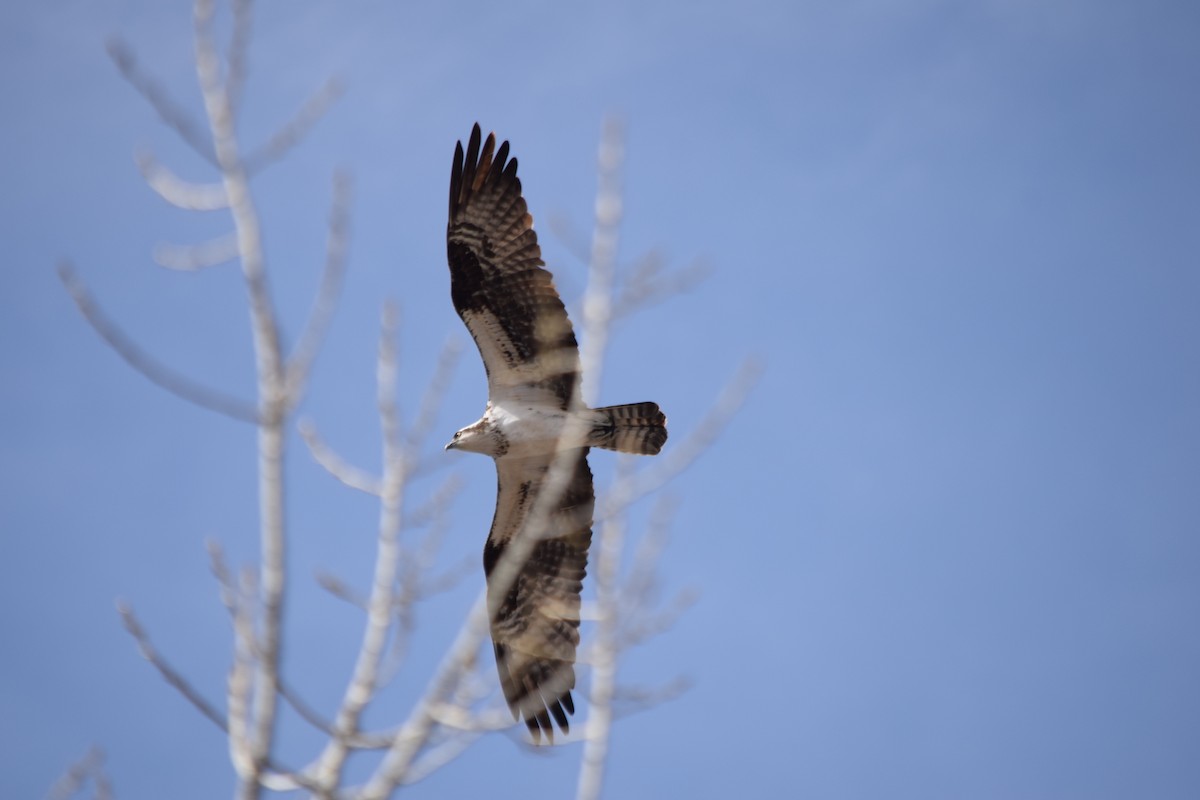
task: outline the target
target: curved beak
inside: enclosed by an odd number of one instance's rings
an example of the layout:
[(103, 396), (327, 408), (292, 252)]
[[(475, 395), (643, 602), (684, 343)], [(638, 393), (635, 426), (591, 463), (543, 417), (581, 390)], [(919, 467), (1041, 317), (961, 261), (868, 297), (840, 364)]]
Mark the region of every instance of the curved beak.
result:
[(444, 452), (452, 449), (456, 449), (456, 441), (452, 440), (444, 446)]

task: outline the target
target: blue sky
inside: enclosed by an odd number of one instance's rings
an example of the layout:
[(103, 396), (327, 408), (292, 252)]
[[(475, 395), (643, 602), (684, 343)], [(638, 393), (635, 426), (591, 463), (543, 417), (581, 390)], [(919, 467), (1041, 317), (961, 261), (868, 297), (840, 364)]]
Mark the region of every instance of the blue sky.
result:
[[(325, 77), (340, 74), (349, 91), (303, 146), (255, 184), (284, 330), (296, 333), (317, 280), (332, 169), (345, 165), (355, 176), (353, 235), (345, 294), (303, 411), (351, 461), (378, 464), (372, 380), (378, 307), (389, 296), (402, 307), (402, 396), (416, 397), (446, 337), (468, 340), (450, 305), (444, 257), (445, 191), (452, 146), (476, 121), (511, 140), (549, 263), (568, 299), (579, 296), (585, 272), (544, 222), (558, 216), (586, 232), (593, 199), (596, 143), (604, 114), (621, 113), (629, 131), (623, 257), (658, 249), (675, 265), (709, 264), (706, 283), (628, 322), (615, 333), (600, 394), (605, 403), (657, 399), (679, 434), (693, 427), (744, 356), (758, 356), (767, 370), (738, 420), (673, 490), (682, 503), (662, 571), (666, 589), (697, 588), (701, 600), (671, 632), (627, 662), (622, 677), (645, 684), (686, 674), (695, 687), (679, 700), (619, 723), (607, 784), (610, 797), (772, 795), (824, 798), (1186, 798), (1200, 791), (1200, 313), (1199, 13), (1192, 4), (1163, 2), (887, 2), (529, 4), (275, 3), (258, 9), (243, 135), (259, 141)], [(238, 562), (256, 558), (252, 430), (179, 402), (135, 375), (85, 327), (53, 274), (68, 256), (113, 316), (156, 355), (198, 379), (249, 397), (253, 364), (241, 286), (230, 268), (181, 276), (152, 265), (153, 246), (219, 235), (225, 220), (170, 209), (142, 184), (130, 154), (142, 145), (187, 179), (213, 179), (110, 66), (102, 42), (118, 33), (186, 107), (197, 113), (187, 2), (6, 3), (1, 11), (0, 234), (8, 252), (0, 276), (0, 523), (7, 555), (0, 563), (0, 746), (4, 795), (35, 798), (92, 742), (104, 746), (119, 797), (227, 795), (233, 783), (222, 737), (154, 674), (119, 627), (113, 599), (132, 602), (161, 647), (213, 698), (222, 698), (230, 641), (202, 544), (215, 537)], [(297, 676), (317, 704), (335, 701), (359, 630), (357, 616), (312, 585), (318, 568), (366, 583), (375, 508), (325, 477), (296, 445), (290, 456), (293, 584), (287, 646)], [(578, 746), (535, 759), (498, 736), (411, 792), (417, 796), (563, 796), (573, 790)], [(475, 594), (477, 577), (427, 608), (410, 679), (369, 720), (380, 727), (398, 719)], [(492, 465), (466, 457), (444, 563), (478, 558), (493, 503)], [(437, 423), (444, 435), (477, 418), (485, 398), (481, 368), (467, 349)], [(312, 739), (288, 725), (283, 746), (304, 754)]]

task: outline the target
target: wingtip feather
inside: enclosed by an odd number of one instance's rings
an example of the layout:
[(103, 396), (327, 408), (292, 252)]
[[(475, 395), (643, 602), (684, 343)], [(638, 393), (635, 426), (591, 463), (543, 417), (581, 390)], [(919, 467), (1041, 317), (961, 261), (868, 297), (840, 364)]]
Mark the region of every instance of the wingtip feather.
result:
[(449, 218), (453, 220), (460, 199), (459, 197), (461, 190), (462, 174), (464, 163), (464, 154), (462, 142), (458, 141), (455, 148), (455, 152), (452, 164), (452, 170), (449, 195)]
[(491, 172), (493, 163), (493, 155), (495, 147), (495, 133), (489, 132), (478, 158), (478, 162), (473, 172), (474, 178), (472, 186), (473, 191), (479, 191)]

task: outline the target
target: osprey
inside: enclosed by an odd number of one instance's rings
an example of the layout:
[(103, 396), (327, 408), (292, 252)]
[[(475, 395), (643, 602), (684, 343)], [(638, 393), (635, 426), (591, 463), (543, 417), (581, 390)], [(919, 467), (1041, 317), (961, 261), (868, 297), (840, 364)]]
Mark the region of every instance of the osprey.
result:
[[(492, 456), (499, 476), (496, 509), (483, 555), (491, 633), (502, 691), (515, 719), (523, 718), (535, 742), (554, 736), (552, 718), (565, 733), (569, 731), (568, 714), (573, 714), (574, 663), (579, 639), (580, 594), (586, 569), (594, 506), (593, 476), (586, 461), (590, 446), (653, 456), (667, 440), (666, 417), (653, 402), (588, 409), (573, 401), (580, 370), (578, 345), (567, 313), (544, 264), (507, 140), (496, 151), (493, 133), (482, 144), (479, 124), (475, 124), (464, 156), (461, 140), (456, 146), (450, 182), (447, 246), (453, 304), (478, 346), (487, 376), (488, 400), (482, 419), (458, 431), (446, 447)], [(530, 518), (556, 458), (567, 465), (566, 488), (541, 502), (554, 504)], [(504, 577), (492, 574), (515, 537), (527, 538), (528, 556)]]

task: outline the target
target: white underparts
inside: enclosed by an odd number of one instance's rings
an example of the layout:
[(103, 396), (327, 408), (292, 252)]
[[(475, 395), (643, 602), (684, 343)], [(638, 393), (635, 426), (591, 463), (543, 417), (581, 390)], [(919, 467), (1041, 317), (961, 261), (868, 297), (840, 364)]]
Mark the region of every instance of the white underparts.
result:
[(590, 410), (574, 416), (556, 407), (535, 406), (503, 405), (491, 405), (483, 419), (489, 427), (499, 431), (508, 445), (506, 452), (501, 457), (525, 457), (550, 454), (557, 450), (583, 447), (587, 443), (589, 434), (593, 426)]

